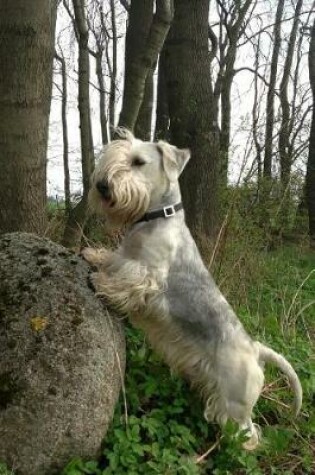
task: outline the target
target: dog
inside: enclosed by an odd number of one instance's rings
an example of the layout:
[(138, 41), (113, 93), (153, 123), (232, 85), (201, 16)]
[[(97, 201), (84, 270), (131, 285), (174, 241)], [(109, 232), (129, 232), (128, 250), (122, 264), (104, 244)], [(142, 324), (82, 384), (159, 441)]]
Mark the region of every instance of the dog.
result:
[(288, 361), (282, 356), (258, 341), (252, 340), (218, 288), (202, 260), (196, 245), (186, 224), (178, 180), (190, 157), (189, 149), (181, 149), (162, 141), (156, 143), (139, 141), (127, 130), (124, 137), (105, 146), (92, 177), (89, 198), (91, 210), (105, 217), (111, 225), (126, 228), (126, 233), (119, 248), (115, 250), (85, 248), (83, 257), (98, 269), (92, 276), (92, 281), (98, 295), (103, 297), (120, 312), (129, 316), (133, 325), (143, 329), (152, 347), (160, 353), (168, 365), (189, 381), (192, 387), (197, 389), (205, 404), (205, 416), (208, 421), (214, 421), (223, 426), (230, 419), (236, 421), (247, 437), (244, 447), (249, 450), (255, 449), (259, 443), (260, 431), (257, 425), (252, 422), (252, 411), (261, 393), (264, 382), (264, 362), (271, 362), (280, 368), (287, 376), (295, 397), (293, 405), (294, 413), (298, 415), (302, 402), (302, 389), (298, 376)]

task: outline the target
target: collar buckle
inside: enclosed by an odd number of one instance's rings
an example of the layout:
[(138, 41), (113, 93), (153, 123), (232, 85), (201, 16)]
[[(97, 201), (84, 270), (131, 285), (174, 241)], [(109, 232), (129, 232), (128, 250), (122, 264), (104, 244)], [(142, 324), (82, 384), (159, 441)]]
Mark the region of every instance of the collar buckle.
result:
[(176, 213), (176, 211), (174, 205), (170, 205), (170, 206), (163, 207), (164, 217), (167, 218), (173, 217)]
[(169, 205), (162, 208), (150, 211), (146, 213), (137, 221), (134, 224), (145, 221), (146, 222), (159, 218), (170, 218), (176, 215), (177, 212), (183, 209), (182, 201), (178, 203), (173, 205)]

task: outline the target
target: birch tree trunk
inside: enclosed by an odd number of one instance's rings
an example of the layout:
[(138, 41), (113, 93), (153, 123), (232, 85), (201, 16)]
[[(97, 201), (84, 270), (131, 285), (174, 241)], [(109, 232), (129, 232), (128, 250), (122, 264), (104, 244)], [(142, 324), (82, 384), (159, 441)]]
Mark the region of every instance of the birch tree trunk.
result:
[(54, 52), (54, 36), (57, 5), (57, 1), (37, 0), (28, 3), (23, 0), (1, 0), (0, 5), (0, 165), (1, 175), (0, 198), (0, 232), (27, 231), (41, 234), (45, 231), (46, 213), (46, 158), (52, 82), (52, 67)]

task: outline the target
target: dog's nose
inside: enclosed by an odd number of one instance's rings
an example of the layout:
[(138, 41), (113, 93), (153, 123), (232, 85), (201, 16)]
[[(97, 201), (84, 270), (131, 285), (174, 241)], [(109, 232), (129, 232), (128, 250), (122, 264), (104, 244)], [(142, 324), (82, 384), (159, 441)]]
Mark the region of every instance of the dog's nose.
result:
[(109, 189), (108, 182), (105, 180), (101, 180), (96, 183), (96, 187), (98, 191), (102, 196), (102, 197), (106, 199), (110, 199), (111, 197), (110, 191)]

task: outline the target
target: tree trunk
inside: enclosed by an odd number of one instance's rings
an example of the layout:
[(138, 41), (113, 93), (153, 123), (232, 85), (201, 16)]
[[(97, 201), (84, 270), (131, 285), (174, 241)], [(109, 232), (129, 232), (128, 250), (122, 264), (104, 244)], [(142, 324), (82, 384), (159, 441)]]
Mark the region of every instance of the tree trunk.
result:
[(155, 134), (155, 140), (169, 140), (169, 131), (170, 117), (168, 104), (167, 89), (165, 67), (165, 55), (166, 45), (160, 54), (158, 70), (157, 98), (156, 111)]
[(146, 141), (150, 141), (151, 137), (152, 121), (153, 103), (154, 89), (154, 69), (151, 69), (148, 74), (146, 80), (144, 94), (142, 104), (140, 108), (138, 116), (135, 127), (135, 135), (142, 140)]
[(313, 98), (313, 107), (311, 128), (309, 146), (309, 153), (307, 166), (306, 185), (306, 197), (309, 220), (309, 231), (311, 247), (315, 249), (315, 21), (311, 31), (311, 39), (309, 53), (309, 75)]
[(220, 180), (220, 185), (224, 188), (226, 188), (228, 183), (229, 147), (230, 148), (231, 120), (231, 92), (234, 75), (233, 72), (236, 50), (231, 59), (231, 64), (227, 64), (227, 68), (222, 82), (221, 95), (221, 115), (220, 148), (220, 168), (219, 172)]
[(192, 157), (181, 178), (181, 182), (187, 222), (195, 237), (202, 235), (214, 237), (217, 228), (218, 206), (217, 196), (219, 140), (210, 74), (208, 47), (208, 24), (209, 0), (197, 0), (193, 3), (189, 0), (175, 0), (175, 15), (165, 47), (165, 71), (170, 119), (170, 141), (178, 147), (189, 147), (192, 153)]
[(267, 96), (266, 119), (265, 142), (264, 167), (264, 178), (270, 180), (272, 176), (272, 163), (273, 143), (274, 121), (274, 101), (279, 55), (281, 43), (281, 20), (282, 18), (285, 0), (279, 0), (278, 2), (273, 35), (273, 49), (270, 70), (270, 75), (269, 86)]
[(280, 163), (281, 181), (283, 193), (286, 193), (289, 185), (292, 161), (290, 142), (290, 106), (288, 96), (288, 86), (290, 78), (292, 63), (294, 55), (294, 51), (296, 46), (296, 40), (300, 14), (303, 3), (303, 0), (298, 0), (295, 8), (294, 19), (290, 35), (286, 57), (280, 87), (280, 99), (282, 114), (281, 123), (279, 133), (279, 147)]
[(106, 95), (104, 79), (103, 73), (102, 62), (103, 57), (101, 48), (95, 56), (96, 64), (96, 73), (98, 81), (99, 93), (100, 120), (102, 140), (102, 144), (104, 145), (108, 143), (107, 121), (106, 112)]
[[(147, 43), (153, 18), (153, 0), (140, 0), (132, 2), (129, 17), (130, 22), (135, 25), (138, 23), (137, 28), (128, 27), (128, 41), (126, 38), (126, 59), (134, 58), (143, 47), (143, 44)], [(146, 77), (142, 103), (139, 110), (134, 130), (136, 136), (143, 140), (150, 140), (151, 134), (151, 126), (153, 103), (153, 80), (154, 66), (148, 72)]]
[[(104, 78), (105, 74), (103, 70), (103, 64), (104, 56), (106, 56), (106, 61), (109, 62), (108, 49), (108, 33), (106, 25), (106, 21), (103, 8), (103, 1), (97, 1), (95, 7), (94, 15), (95, 17), (93, 21), (87, 18), (88, 26), (89, 30), (94, 37), (95, 43), (94, 49), (89, 48), (89, 53), (94, 57), (96, 65), (96, 72), (99, 94), (99, 106), (102, 143), (104, 145), (108, 143), (108, 121), (106, 107), (106, 87)], [(68, 7), (68, 12), (72, 17), (72, 21), (75, 26), (75, 17), (74, 19)], [(110, 64), (108, 64), (107, 70), (111, 72)], [(111, 15), (115, 15), (114, 10)], [(98, 16), (98, 20), (96, 20), (96, 16)], [(77, 33), (77, 41), (78, 39), (78, 31)], [(116, 29), (115, 34), (116, 36)]]
[(117, 77), (117, 43), (118, 39), (117, 36), (116, 15), (115, 4), (115, 0), (110, 0), (111, 12), (112, 37), (112, 57), (111, 70), (110, 85), (109, 108), (109, 117), (110, 127), (113, 128), (115, 127), (115, 121), (116, 99)]
[(157, 98), (156, 114), (155, 135), (156, 140), (162, 139), (163, 140), (169, 140), (169, 110), (167, 92), (167, 87), (165, 73), (165, 47), (164, 47), (159, 57), (158, 70)]
[[(219, 173), (220, 185), (223, 189), (227, 187), (228, 181), (228, 171), (231, 125), (231, 91), (235, 73), (234, 68), (239, 38), (243, 30), (244, 21), (252, 1), (253, 0), (247, 0), (243, 3), (236, 3), (231, 14), (231, 19), (227, 24), (225, 9), (224, 5), (221, 6), (221, 22), (225, 23), (226, 37), (220, 38), (219, 42), (220, 58), (220, 69), (215, 87), (219, 91), (215, 91), (215, 96), (221, 99), (221, 107), (220, 156), (220, 169)], [(208, 36), (210, 33), (210, 39), (215, 50), (217, 44), (213, 44), (214, 38), (214, 33), (208, 25)], [(228, 45), (226, 50), (226, 42)]]
[[(126, 37), (125, 74), (123, 101), (122, 109), (119, 120), (119, 125), (127, 128), (133, 131), (135, 126), (138, 115), (142, 102), (144, 94), (146, 79), (149, 73), (157, 62), (159, 54), (162, 48), (171, 23), (173, 11), (172, 4), (172, 0), (156, 0), (156, 11), (150, 24), (150, 20), (152, 9), (152, 0), (133, 0), (131, 3), (129, 17), (129, 22)], [(149, 11), (149, 6), (151, 9), (150, 16), (143, 13)], [(146, 41), (143, 38), (150, 29)]]
[(81, 200), (72, 210), (68, 218), (65, 228), (63, 239), (63, 244), (68, 247), (78, 245), (82, 236), (82, 230), (85, 223), (87, 211), (87, 199), (90, 181), (90, 177), (94, 168), (94, 154), (90, 113), (89, 82), (89, 62), (88, 39), (88, 31), (85, 14), (85, 0), (73, 0), (75, 25), (77, 30), (77, 36), (79, 44), (78, 71), (79, 82), (78, 85), (78, 102), (80, 121), (81, 155), (83, 190), (83, 195)]
[(257, 164), (257, 187), (258, 197), (260, 197), (261, 186), (262, 174), (262, 147), (259, 138), (259, 130), (258, 126), (259, 122), (259, 105), (258, 80), (259, 62), (259, 58), (261, 39), (261, 34), (259, 34), (256, 47), (255, 45), (255, 61), (254, 72), (255, 70), (254, 79), (254, 97), (252, 111), (252, 125), (253, 141), (255, 149), (255, 159), (254, 159)]
[(61, 67), (62, 87), (61, 91), (62, 97), (62, 109), (61, 113), (62, 119), (63, 149), (63, 157), (64, 179), (64, 185), (65, 205), (66, 215), (69, 215), (71, 211), (71, 204), (70, 181), (69, 158), (68, 128), (67, 117), (67, 82), (66, 65), (64, 57), (55, 53), (55, 56)]
[(28, 3), (23, 0), (1, 0), (0, 5), (0, 163), (1, 175), (0, 198), (0, 232), (23, 230), (40, 234), (44, 232), (46, 224), (46, 158), (52, 82), (52, 67), (54, 52), (54, 36), (57, 5), (57, 1), (37, 0)]

